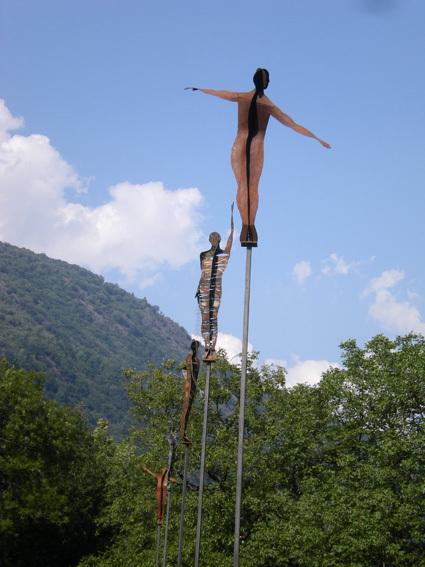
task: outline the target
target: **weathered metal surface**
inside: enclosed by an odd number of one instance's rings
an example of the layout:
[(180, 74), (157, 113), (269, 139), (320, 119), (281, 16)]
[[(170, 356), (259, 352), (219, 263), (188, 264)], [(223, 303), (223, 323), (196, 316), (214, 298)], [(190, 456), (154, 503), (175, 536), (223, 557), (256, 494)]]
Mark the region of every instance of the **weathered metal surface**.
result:
[(221, 301), (222, 289), (222, 277), (229, 261), (232, 246), (234, 226), (233, 219), (233, 203), (231, 210), (231, 231), (224, 251), (220, 247), (221, 236), (216, 232), (211, 233), (209, 239), (211, 244), (211, 248), (200, 255), (201, 275), (197, 290), (196, 295), (201, 313), (201, 333), (204, 340), (205, 348), (204, 362), (215, 362), (215, 350), (218, 333), (218, 313)]
[(183, 389), (183, 404), (180, 419), (180, 441), (186, 444), (190, 445), (191, 441), (186, 434), (186, 430), (194, 397), (197, 389), (197, 382), (200, 366), (200, 361), (198, 357), (198, 351), (200, 343), (196, 340), (192, 340), (191, 347), (191, 352), (186, 356), (183, 371), (184, 380)]

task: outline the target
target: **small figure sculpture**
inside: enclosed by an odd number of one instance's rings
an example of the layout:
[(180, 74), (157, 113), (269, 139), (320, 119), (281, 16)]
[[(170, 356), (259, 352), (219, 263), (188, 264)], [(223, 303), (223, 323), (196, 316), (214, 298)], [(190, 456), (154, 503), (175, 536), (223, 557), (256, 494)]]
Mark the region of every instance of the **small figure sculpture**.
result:
[(255, 73), (253, 79), (256, 89), (246, 92), (238, 92), (190, 87), (186, 89), (197, 90), (227, 100), (238, 103), (238, 127), (231, 153), (231, 164), (237, 183), (237, 202), (243, 224), (240, 239), (242, 246), (257, 246), (258, 237), (255, 227), (255, 220), (258, 207), (258, 187), (263, 165), (264, 145), (264, 139), (270, 115), (286, 126), (301, 134), (316, 139), (326, 148), (330, 148), (329, 144), (316, 136), (310, 131), (298, 124), (275, 105), (264, 93), (269, 83), (269, 74), (267, 70), (259, 68)]
[(145, 466), (143, 466), (143, 470), (155, 478), (157, 483), (156, 488), (156, 505), (157, 503), (156, 511), (157, 525), (162, 526), (163, 519), (167, 493), (168, 487), (168, 483), (171, 482), (175, 483), (177, 482), (175, 478), (168, 475), (168, 467), (163, 467), (159, 473), (155, 473)]
[(183, 406), (180, 421), (180, 438), (184, 444), (191, 445), (191, 441), (186, 434), (186, 429), (191, 408), (197, 387), (197, 381), (200, 365), (200, 361), (197, 355), (197, 353), (200, 343), (196, 340), (192, 340), (191, 345), (191, 352), (185, 357), (185, 365), (183, 369), (184, 378), (183, 395)]
[(219, 233), (215, 232), (210, 234), (209, 239), (211, 246), (210, 250), (205, 251), (200, 254), (201, 275), (197, 290), (196, 295), (201, 313), (201, 333), (203, 337), (205, 345), (205, 355), (203, 360), (206, 362), (214, 362), (216, 359), (215, 353), (218, 331), (218, 312), (221, 300), (222, 288), (222, 276), (227, 266), (230, 256), (233, 239), (234, 226), (233, 215), (233, 203), (231, 209), (231, 231), (224, 252), (220, 247), (221, 237)]

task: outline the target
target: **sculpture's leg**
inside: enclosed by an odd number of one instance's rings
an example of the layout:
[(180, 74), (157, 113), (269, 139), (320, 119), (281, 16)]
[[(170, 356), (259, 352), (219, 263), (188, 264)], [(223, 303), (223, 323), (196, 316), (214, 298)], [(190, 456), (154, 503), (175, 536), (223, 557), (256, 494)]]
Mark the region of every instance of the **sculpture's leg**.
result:
[(164, 501), (163, 500), (163, 490), (160, 486), (160, 488), (157, 488), (157, 524), (161, 526), (162, 526), (163, 514)]
[(200, 304), (201, 314), (201, 332), (204, 342), (204, 346), (206, 353), (209, 349), (210, 339), (210, 331), (209, 308), (209, 301)]
[(186, 436), (186, 429), (188, 421), (189, 414), (190, 408), (190, 403), (189, 401), (186, 397), (184, 401), (181, 417), (180, 420), (180, 440), (185, 444), (191, 444), (191, 443), (190, 439)]
[(247, 221), (248, 226), (244, 235), (244, 240), (241, 233), (241, 246), (257, 246), (258, 238), (257, 232), (255, 226), (255, 221), (259, 203), (258, 188), (263, 165), (264, 158), (263, 154), (264, 142), (263, 137), (257, 136), (251, 141), (250, 152), (250, 156), (249, 171), (250, 171), (247, 194)]
[(236, 199), (238, 208), (242, 222), (242, 228), (240, 238), (241, 243), (246, 242), (248, 235), (248, 227), (250, 223), (249, 214), (249, 199), (247, 179), (246, 148), (246, 140), (242, 137), (236, 139), (231, 154), (231, 163), (237, 184), (237, 195)]

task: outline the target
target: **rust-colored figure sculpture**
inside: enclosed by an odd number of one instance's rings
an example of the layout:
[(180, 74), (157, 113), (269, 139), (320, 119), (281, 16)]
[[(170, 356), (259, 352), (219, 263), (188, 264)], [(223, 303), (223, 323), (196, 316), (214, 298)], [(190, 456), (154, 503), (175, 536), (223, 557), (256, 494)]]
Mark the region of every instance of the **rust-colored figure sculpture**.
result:
[(147, 467), (143, 465), (143, 469), (149, 474), (155, 478), (157, 483), (156, 486), (156, 502), (157, 506), (156, 509), (157, 525), (162, 526), (163, 519), (167, 493), (169, 481), (175, 483), (177, 482), (175, 478), (168, 476), (168, 468), (166, 467), (162, 468), (160, 472), (156, 473), (152, 471)]
[(210, 234), (209, 239), (211, 246), (210, 250), (205, 251), (200, 254), (201, 276), (196, 295), (201, 313), (201, 333), (203, 337), (205, 345), (205, 351), (204, 362), (215, 362), (215, 348), (217, 340), (218, 330), (218, 324), (217, 317), (221, 300), (222, 288), (222, 276), (227, 266), (230, 256), (233, 239), (234, 226), (233, 217), (233, 203), (231, 209), (231, 231), (224, 252), (220, 247), (221, 236), (216, 231)]
[(237, 183), (237, 202), (243, 225), (240, 237), (242, 246), (257, 246), (258, 237), (255, 227), (255, 220), (258, 207), (258, 187), (263, 165), (264, 145), (264, 139), (269, 119), (271, 115), (284, 125), (303, 135), (316, 139), (326, 148), (330, 148), (330, 145), (296, 122), (276, 106), (264, 93), (269, 83), (269, 72), (265, 69), (257, 69), (253, 78), (255, 89), (247, 92), (237, 92), (191, 87), (186, 89), (197, 90), (227, 100), (238, 103), (238, 125), (237, 134), (231, 151), (231, 164)]
[(185, 357), (185, 365), (183, 369), (184, 376), (183, 395), (183, 406), (180, 421), (180, 438), (184, 444), (189, 445), (191, 444), (191, 440), (187, 437), (186, 432), (187, 425), (191, 408), (197, 387), (197, 381), (200, 365), (200, 361), (197, 355), (200, 342), (196, 340), (192, 340), (191, 347), (191, 352)]

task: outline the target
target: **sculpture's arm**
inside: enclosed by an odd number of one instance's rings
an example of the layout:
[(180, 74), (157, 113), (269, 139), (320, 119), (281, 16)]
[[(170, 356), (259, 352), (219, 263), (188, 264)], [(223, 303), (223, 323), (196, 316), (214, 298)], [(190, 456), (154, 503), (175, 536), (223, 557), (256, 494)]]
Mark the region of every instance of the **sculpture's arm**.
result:
[(234, 102), (238, 102), (240, 97), (239, 93), (230, 91), (210, 89), (206, 88), (186, 87), (185, 90), (190, 90), (194, 91), (198, 90), (206, 94), (212, 95), (220, 98)]
[(202, 275), (201, 275), (195, 296), (195, 297), (198, 301), (199, 304), (200, 296), (200, 290), (202, 279)]
[(234, 229), (234, 224), (233, 215), (234, 203), (232, 203), (231, 208), (231, 231), (225, 247), (225, 253), (230, 254), (232, 246)]
[(314, 138), (320, 142), (322, 146), (326, 148), (330, 148), (329, 144), (323, 140), (319, 138), (309, 130), (298, 124), (290, 117), (273, 104), (270, 108), (270, 114), (276, 119), (284, 125), (305, 136)]
[(143, 467), (144, 471), (151, 475), (152, 476), (156, 479), (157, 478), (157, 474), (152, 471), (147, 467), (144, 464)]

